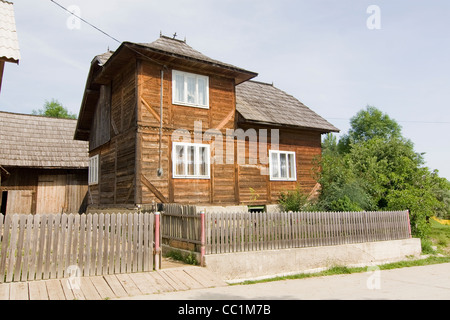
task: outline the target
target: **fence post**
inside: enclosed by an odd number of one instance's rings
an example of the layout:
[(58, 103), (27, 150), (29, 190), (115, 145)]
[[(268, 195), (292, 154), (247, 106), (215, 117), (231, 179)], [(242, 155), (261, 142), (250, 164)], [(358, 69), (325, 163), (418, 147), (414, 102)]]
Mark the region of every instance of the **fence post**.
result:
[(406, 212), (407, 214), (408, 224), (409, 238), (412, 238), (411, 226), (410, 217), (410, 212), (408, 209)]
[(201, 260), (200, 262), (202, 267), (206, 266), (205, 265), (206, 244), (205, 222), (205, 212), (203, 209), (200, 213), (201, 221)]
[(160, 244), (160, 212), (155, 212), (155, 270), (161, 269), (160, 268), (160, 251), (161, 253)]

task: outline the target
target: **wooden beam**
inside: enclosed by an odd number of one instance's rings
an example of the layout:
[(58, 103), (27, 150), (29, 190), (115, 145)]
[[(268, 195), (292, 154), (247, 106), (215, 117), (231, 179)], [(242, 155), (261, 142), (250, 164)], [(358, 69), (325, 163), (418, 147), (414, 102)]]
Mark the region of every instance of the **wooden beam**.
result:
[(168, 202), (164, 195), (149, 181), (145, 175), (141, 175), (141, 181), (156, 197), (163, 203), (168, 203)]
[(215, 129), (215, 130), (219, 130), (219, 131), (223, 129), (228, 122), (232, 119), (235, 114), (235, 110), (233, 109), (227, 116)]
[(145, 100), (145, 99), (141, 97), (141, 101), (142, 103), (153, 116), (158, 122), (159, 124), (160, 120), (160, 117), (153, 109)]
[(5, 63), (4, 61), (0, 61), (0, 93), (1, 91), (2, 82), (4, 67)]

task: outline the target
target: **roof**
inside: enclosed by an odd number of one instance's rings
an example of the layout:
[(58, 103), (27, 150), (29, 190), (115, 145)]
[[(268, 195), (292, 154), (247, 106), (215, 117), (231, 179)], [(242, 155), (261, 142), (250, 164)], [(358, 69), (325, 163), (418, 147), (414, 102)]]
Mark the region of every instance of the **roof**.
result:
[(4, 112), (0, 112), (0, 165), (6, 167), (12, 166), (17, 167), (50, 168), (62, 168), (67, 169), (84, 168), (88, 168), (88, 143), (83, 141), (75, 141), (73, 137), (76, 125), (76, 120), (68, 119), (62, 119)]
[(6, 1), (0, 0), (0, 60), (3, 61), (18, 63), (20, 59), (20, 54), (14, 14), (14, 10), (13, 3)]
[(239, 113), (246, 122), (254, 122), (275, 125), (285, 125), (309, 129), (318, 130), (325, 133), (332, 132), (339, 132), (339, 129), (310, 109), (294, 97), (275, 87), (273, 85), (254, 81), (248, 81), (236, 86), (236, 108)]
[(109, 82), (114, 75), (117, 69), (128, 63), (133, 57), (138, 57), (145, 60), (149, 60), (162, 66), (177, 66), (182, 65), (193, 69), (220, 74), (221, 75), (231, 77), (235, 79), (236, 83), (241, 83), (257, 76), (257, 73), (240, 68), (230, 64), (213, 59), (190, 47), (185, 41), (167, 37), (161, 35), (158, 39), (150, 43), (145, 43), (123, 42), (115, 52), (110, 55), (108, 53), (97, 56), (93, 61), (102, 67), (102, 71), (93, 78), (93, 82), (103, 84)]
[(233, 65), (210, 58), (189, 46), (186, 42), (161, 35), (158, 39), (150, 43), (143, 43), (123, 42), (115, 52), (109, 51), (105, 53), (95, 56), (91, 63), (91, 65), (80, 110), (77, 128), (75, 134), (75, 139), (80, 140), (88, 140), (92, 121), (99, 96), (100, 86), (110, 83), (114, 76), (133, 59), (149, 60), (162, 66), (176, 67), (181, 65), (189, 68), (193, 70), (201, 70), (207, 73), (219, 74), (226, 77), (233, 78), (236, 83), (242, 83), (257, 76), (257, 73), (240, 68)]
[[(172, 54), (170, 55), (181, 57), (185, 59), (195, 60), (209, 64), (219, 66), (228, 69), (236, 70), (241, 71), (247, 73), (252, 73), (252, 72), (235, 66), (230, 64), (226, 63), (213, 59), (194, 49), (186, 43), (187, 42), (164, 36), (160, 36), (160, 38), (155, 41), (151, 43), (137, 43), (141, 46), (152, 50)], [(257, 75), (254, 73), (253, 77)]]

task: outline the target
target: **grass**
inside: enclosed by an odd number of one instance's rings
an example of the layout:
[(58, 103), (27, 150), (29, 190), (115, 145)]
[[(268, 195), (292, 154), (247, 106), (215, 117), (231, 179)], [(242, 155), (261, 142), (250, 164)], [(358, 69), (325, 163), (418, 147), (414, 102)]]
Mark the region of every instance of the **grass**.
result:
[(169, 257), (177, 261), (179, 261), (183, 262), (187, 264), (194, 265), (199, 265), (199, 263), (196, 258), (195, 254), (192, 253), (192, 252), (188, 254), (184, 254), (181, 252), (177, 250), (171, 250), (171, 251), (167, 253), (167, 257)]
[[(450, 263), (450, 225), (443, 225), (434, 220), (430, 219), (431, 231), (429, 241), (425, 241), (423, 245), (423, 253), (432, 254), (428, 257), (423, 259), (411, 259), (392, 263), (384, 264), (377, 266), (380, 270), (386, 270), (418, 266), (423, 266), (444, 263)], [(368, 272), (368, 267), (356, 267), (334, 266), (324, 271), (313, 273), (303, 273), (292, 275), (252, 281), (246, 281), (239, 283), (235, 283), (232, 285), (243, 285), (284, 280), (303, 279), (307, 278), (347, 274)], [(435, 251), (433, 245), (436, 249)]]
[[(251, 280), (238, 283), (234, 283), (231, 285), (247, 285), (259, 283), (286, 280), (302, 279), (316, 277), (357, 273), (362, 273), (368, 271), (368, 267), (356, 267), (338, 266), (334, 266), (324, 271), (313, 273), (302, 273), (293, 275), (277, 277), (267, 279), (259, 280)], [(450, 256), (446, 256), (440, 257), (436, 256), (432, 256), (424, 259), (413, 260), (409, 260), (386, 264), (378, 265), (379, 270), (386, 270), (402, 268), (409, 267), (430, 265), (444, 263), (450, 263)]]

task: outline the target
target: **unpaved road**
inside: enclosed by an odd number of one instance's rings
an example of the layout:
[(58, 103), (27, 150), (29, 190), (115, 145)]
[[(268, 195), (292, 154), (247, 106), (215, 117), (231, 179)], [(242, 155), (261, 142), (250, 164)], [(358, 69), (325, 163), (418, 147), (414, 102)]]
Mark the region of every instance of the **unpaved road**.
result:
[(418, 267), (414, 267), (380, 271), (374, 270), (364, 273), (331, 276), (312, 278), (261, 283), (250, 285), (239, 285), (208, 289), (195, 290), (133, 297), (125, 299), (140, 300), (275, 300), (333, 300), (337, 299), (346, 300), (422, 300), (426, 299), (437, 300), (450, 300), (450, 263)]

